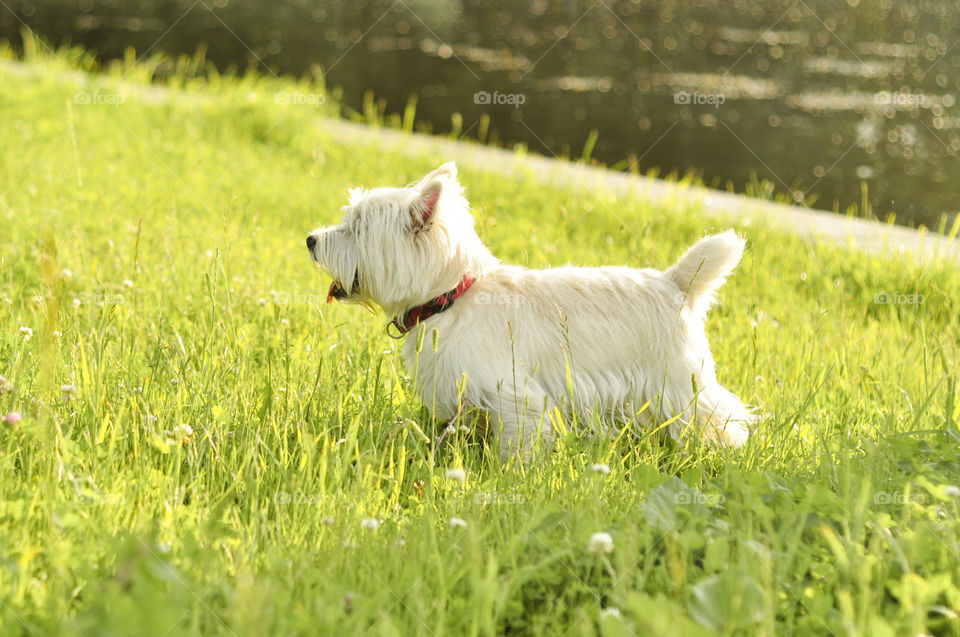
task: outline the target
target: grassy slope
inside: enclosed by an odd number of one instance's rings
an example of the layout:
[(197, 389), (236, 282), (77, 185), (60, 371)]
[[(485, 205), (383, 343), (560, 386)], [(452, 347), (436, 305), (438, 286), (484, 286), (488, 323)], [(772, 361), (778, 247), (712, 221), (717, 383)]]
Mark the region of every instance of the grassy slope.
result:
[[(753, 633), (957, 634), (960, 593), (958, 500), (947, 487), (960, 484), (957, 386), (960, 274), (946, 269), (807, 245), (756, 224), (739, 228), (751, 240), (748, 254), (708, 325), (722, 382), (769, 414), (744, 451), (691, 450), (625, 437), (614, 443), (567, 436), (542, 467), (505, 470), (476, 436), (459, 433), (433, 454), (411, 421), (436, 435), (405, 377), (396, 342), (383, 335), (383, 318), (321, 302), (327, 283), (309, 264), (302, 239), (314, 226), (335, 221), (349, 186), (407, 183), (448, 157), (401, 157), (373, 147), (344, 148), (311, 107), (274, 104), (277, 85), (262, 79), (216, 81), (201, 100), (191, 89), (162, 101), (130, 94), (121, 106), (73, 104), (76, 89), (48, 59), (30, 75), (0, 70), (0, 368), (15, 392), (0, 397), (0, 415), (19, 409), (24, 421), (0, 431), (0, 634), (92, 634), (492, 634), (503, 630), (547, 634), (694, 634), (694, 628)], [(568, 262), (665, 267), (706, 230), (726, 227), (689, 209), (667, 210), (597, 192), (567, 191), (470, 172), (462, 174), (484, 240), (504, 259), (539, 268)], [(598, 530), (612, 533), (616, 550), (603, 558), (587, 552), (589, 537)], [(876, 305), (880, 292), (923, 293), (923, 305)], [(90, 76), (86, 88), (112, 94), (109, 80)], [(445, 478), (451, 466), (465, 469), (465, 483)], [(608, 463), (609, 477), (590, 471), (593, 462)], [(367, 516), (383, 521), (378, 530), (362, 528)], [(184, 422), (195, 432), (188, 442), (176, 428)], [(69, 401), (60, 390), (67, 383), (78, 389)], [(467, 529), (450, 527), (453, 515), (467, 521)]]

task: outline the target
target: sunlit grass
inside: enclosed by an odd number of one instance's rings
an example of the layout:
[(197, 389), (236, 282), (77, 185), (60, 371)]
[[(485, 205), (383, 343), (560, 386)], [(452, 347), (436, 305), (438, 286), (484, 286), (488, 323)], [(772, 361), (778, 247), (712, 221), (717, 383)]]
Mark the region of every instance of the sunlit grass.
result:
[[(80, 52), (62, 52), (68, 63), (35, 51), (26, 70), (0, 66), (0, 371), (0, 419), (19, 411), (22, 421), (0, 425), (0, 634), (67, 634), (594, 634), (796, 633), (957, 634), (960, 599), (958, 400), (960, 277), (953, 266), (862, 254), (803, 242), (768, 227), (708, 217), (687, 203), (670, 210), (607, 193), (539, 186), (536, 180), (460, 170), (483, 238), (502, 260), (540, 267), (570, 263), (665, 267), (704, 232), (734, 226), (749, 239), (748, 254), (710, 317), (708, 330), (722, 382), (766, 414), (758, 434), (744, 450), (679, 449), (652, 438), (621, 437), (615, 442), (567, 435), (541, 465), (505, 468), (477, 433), (458, 431), (433, 448), (440, 431), (418, 402), (383, 318), (322, 302), (328, 282), (311, 265), (302, 242), (310, 229), (338, 218), (349, 186), (407, 183), (452, 157), (406, 156), (371, 145), (346, 147), (315, 103), (285, 103), (277, 94), (321, 95), (322, 86), (249, 76), (196, 78), (188, 60), (166, 72), (172, 91), (132, 86), (153, 76), (158, 60), (121, 65), (102, 75), (64, 75), (93, 63)], [(590, 551), (592, 535), (609, 532), (614, 551)]]

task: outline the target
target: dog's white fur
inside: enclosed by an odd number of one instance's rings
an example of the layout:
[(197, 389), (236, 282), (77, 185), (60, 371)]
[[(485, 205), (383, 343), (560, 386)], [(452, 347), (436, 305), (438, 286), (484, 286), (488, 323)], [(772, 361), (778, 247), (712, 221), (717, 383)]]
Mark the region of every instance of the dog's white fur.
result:
[[(331, 275), (347, 301), (378, 304), (391, 319), (456, 287), (468, 272), (477, 280), (450, 308), (423, 321), (416, 329), (427, 330), (419, 353), (414, 332), (406, 340), (402, 354), (424, 402), (436, 418), (451, 419), (465, 406), (487, 411), (489, 423), (501, 426), (500, 445), (504, 456), (530, 448), (536, 437), (552, 440), (554, 410), (590, 423), (594, 414), (605, 421), (630, 419), (649, 402), (638, 418), (650, 426), (669, 421), (674, 439), (693, 431), (709, 441), (739, 446), (745, 442), (754, 416), (735, 395), (719, 385), (704, 328), (705, 315), (714, 302), (717, 291), (741, 259), (745, 242), (732, 231), (708, 237), (695, 244), (666, 272), (623, 267), (530, 269), (501, 264), (480, 241), (452, 161), (425, 176), (419, 183), (407, 188), (353, 189), (339, 226), (315, 230), (308, 241), (313, 259)], [(433, 348), (434, 329), (439, 340)]]

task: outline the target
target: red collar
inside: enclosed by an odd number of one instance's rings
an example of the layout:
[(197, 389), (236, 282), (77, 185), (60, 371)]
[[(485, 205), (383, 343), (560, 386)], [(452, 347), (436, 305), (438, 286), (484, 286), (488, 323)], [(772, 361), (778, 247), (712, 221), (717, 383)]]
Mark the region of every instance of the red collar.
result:
[[(456, 288), (421, 305), (412, 308), (399, 317), (392, 320), (387, 326), (388, 334), (395, 338), (400, 338), (408, 332), (420, 322), (425, 320), (450, 308), (456, 300), (472, 286), (475, 281), (473, 276), (468, 273), (463, 276), (461, 281)], [(391, 325), (397, 328), (399, 335), (395, 337), (389, 330)]]

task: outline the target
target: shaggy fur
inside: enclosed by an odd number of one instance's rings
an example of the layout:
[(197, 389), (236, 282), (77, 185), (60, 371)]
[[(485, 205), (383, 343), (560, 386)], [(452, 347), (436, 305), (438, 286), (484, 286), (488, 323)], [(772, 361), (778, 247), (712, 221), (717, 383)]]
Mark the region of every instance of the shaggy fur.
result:
[[(307, 240), (313, 259), (334, 278), (329, 296), (350, 302), (379, 304), (391, 319), (456, 287), (467, 272), (477, 280), (448, 310), (428, 318), (413, 330), (425, 329), (427, 337), (419, 355), (416, 351), (416, 333), (407, 338), (402, 353), (423, 400), (434, 416), (446, 421), (466, 407), (480, 408), (499, 431), (503, 456), (530, 449), (535, 438), (552, 441), (555, 410), (589, 424), (596, 415), (605, 421), (631, 419), (649, 401), (638, 419), (651, 426), (670, 421), (669, 431), (675, 439), (691, 432), (719, 444), (742, 445), (755, 418), (737, 397), (719, 385), (704, 328), (705, 317), (724, 281), (741, 259), (745, 242), (732, 231), (708, 237), (695, 244), (666, 272), (622, 267), (530, 269), (501, 264), (479, 240), (452, 161), (431, 172), (411, 188), (352, 189), (340, 226), (315, 230)], [(432, 344), (434, 330), (439, 342), (435, 352)]]

